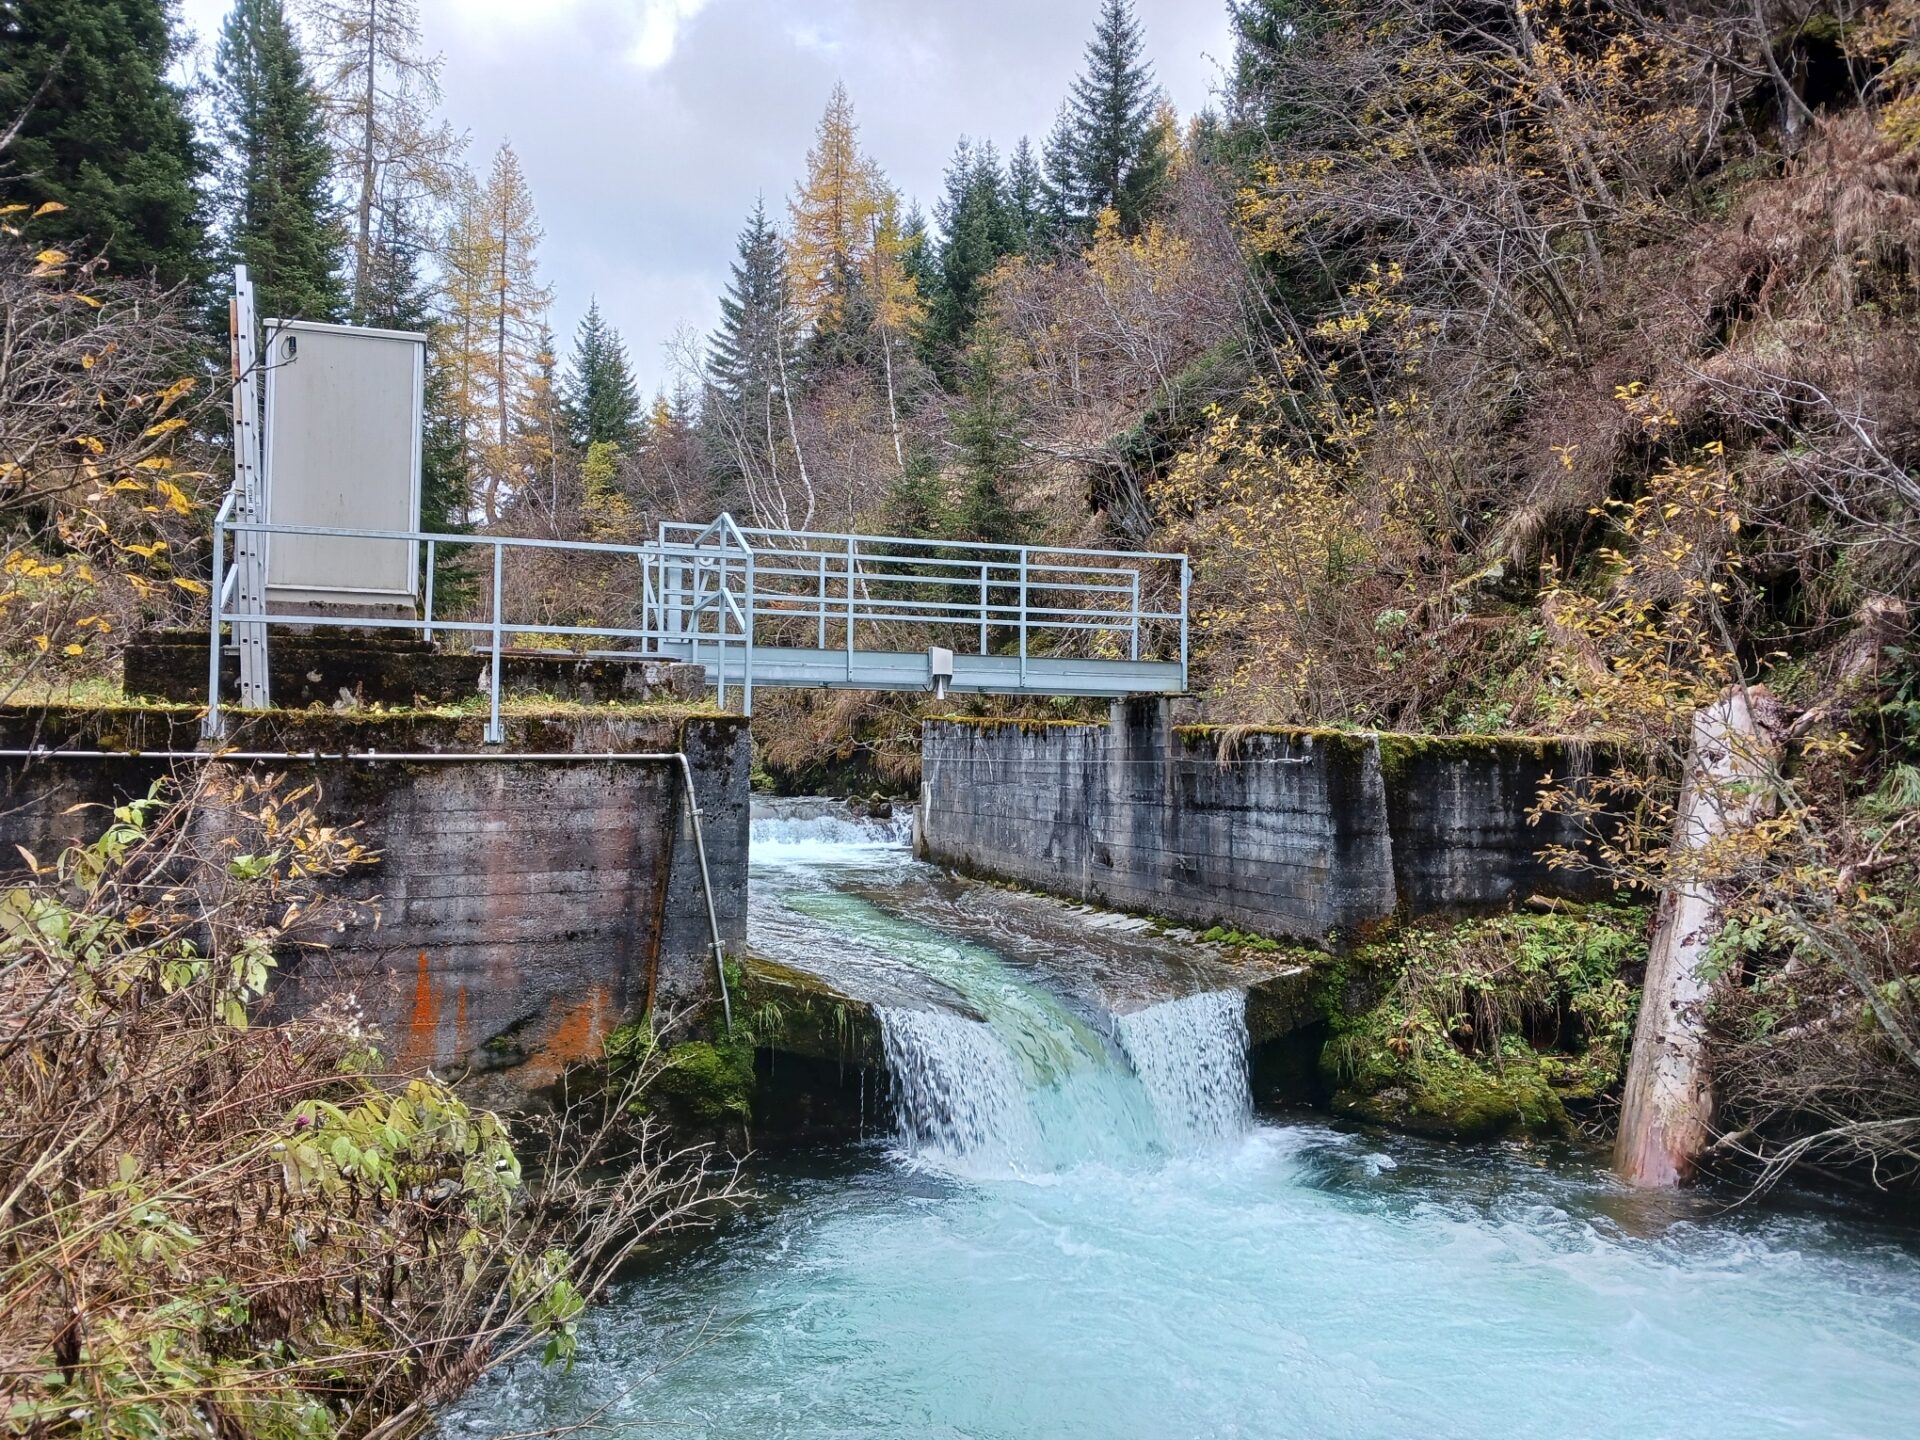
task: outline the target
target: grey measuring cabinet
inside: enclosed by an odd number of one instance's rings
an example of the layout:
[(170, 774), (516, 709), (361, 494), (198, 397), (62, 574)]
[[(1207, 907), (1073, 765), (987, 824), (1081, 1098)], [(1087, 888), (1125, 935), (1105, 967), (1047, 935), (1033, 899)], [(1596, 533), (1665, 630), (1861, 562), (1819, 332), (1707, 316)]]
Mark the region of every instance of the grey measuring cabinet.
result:
[[(425, 336), (417, 333), (341, 326), (300, 320), (267, 320), (265, 327), (265, 521), (271, 527), (412, 532), (419, 531)], [(413, 614), (420, 570), (418, 541), (291, 533), (276, 529), (267, 532), (266, 601), (272, 613), (354, 612)]]

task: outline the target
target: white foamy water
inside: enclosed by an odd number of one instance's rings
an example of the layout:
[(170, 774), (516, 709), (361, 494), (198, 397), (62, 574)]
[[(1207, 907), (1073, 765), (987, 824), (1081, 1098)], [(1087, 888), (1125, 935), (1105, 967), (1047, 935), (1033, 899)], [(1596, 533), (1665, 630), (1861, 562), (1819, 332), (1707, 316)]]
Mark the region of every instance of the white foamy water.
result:
[(1116, 1018), (1116, 1037), (1150, 1099), (1162, 1133), (1171, 1148), (1187, 1149), (1240, 1134), (1251, 1121), (1244, 991), (1223, 991), (1192, 995)]
[(1369, 1440), (1528, 1440), (1541, 1435), (1879, 1439), (1910, 1434), (1920, 1410), (1920, 1247), (1910, 1233), (1832, 1216), (1626, 1192), (1599, 1166), (1549, 1150), (1435, 1145), (1247, 1115), (1244, 999), (1234, 991), (1194, 995), (1111, 1019), (1071, 1008), (999, 952), (913, 917), (901, 840), (790, 816), (788, 828), (755, 829), (757, 943), (794, 965), (853, 949), (971, 1010), (895, 1007), (880, 1010), (899, 1126), (892, 1147), (769, 1162), (755, 1182), (780, 1199), (628, 1284), (581, 1319), (581, 1359), (568, 1370), (518, 1361), (440, 1417), (444, 1440), (581, 1425), (615, 1436), (996, 1440), (1213, 1440), (1223, 1436)]
[(882, 1007), (878, 1011), (901, 1141), (907, 1148), (955, 1166), (985, 1163), (1009, 1166), (1037, 1151), (1039, 1139), (1027, 1101), (1027, 1086), (1011, 1053), (987, 1024), (941, 1010)]
[(911, 842), (913, 818), (910, 807), (902, 807), (889, 818), (878, 820), (855, 814), (845, 805), (817, 802), (760, 801), (755, 804), (750, 833), (750, 859), (755, 864), (784, 866), (803, 865), (856, 865), (876, 859), (898, 859)]

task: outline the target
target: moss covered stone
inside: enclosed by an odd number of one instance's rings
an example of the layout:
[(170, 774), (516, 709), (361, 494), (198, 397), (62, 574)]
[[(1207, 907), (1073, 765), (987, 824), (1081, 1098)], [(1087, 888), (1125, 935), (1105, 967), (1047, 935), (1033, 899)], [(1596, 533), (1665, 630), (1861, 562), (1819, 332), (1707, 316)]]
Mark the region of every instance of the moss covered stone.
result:
[(1644, 955), (1645, 911), (1593, 905), (1576, 913), (1514, 914), (1386, 931), (1322, 962), (1317, 969), (1318, 1004), (1330, 1027), (1319, 1065), (1321, 1082), (1337, 1113), (1430, 1136), (1476, 1140), (1508, 1135), (1561, 1136), (1574, 1132), (1577, 1116), (1618, 1087), (1635, 997), (1623, 973)]
[(669, 1112), (675, 1118), (703, 1128), (743, 1123), (751, 1118), (755, 1081), (753, 1044), (739, 1039), (724, 1042), (688, 1041), (675, 1046), (666, 1053), (664, 1067), (648, 1088), (647, 1097), (649, 1104)]

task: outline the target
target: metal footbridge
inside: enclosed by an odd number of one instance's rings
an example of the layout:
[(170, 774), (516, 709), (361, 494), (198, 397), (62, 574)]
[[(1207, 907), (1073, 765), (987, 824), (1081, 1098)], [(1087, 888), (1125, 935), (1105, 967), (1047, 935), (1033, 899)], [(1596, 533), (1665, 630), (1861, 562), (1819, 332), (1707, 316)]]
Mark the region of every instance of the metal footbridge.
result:
[[(461, 646), (488, 657), (489, 743), (501, 743), (501, 660), (527, 646), (594, 658), (662, 659), (700, 664), (723, 707), (732, 693), (750, 715), (756, 690), (777, 687), (1094, 697), (1181, 692), (1187, 687), (1189, 564), (1181, 554), (975, 543), (741, 527), (727, 514), (707, 524), (664, 523), (653, 541), (641, 545), (268, 523), (239, 484), (215, 517), (208, 669), (208, 732), (220, 734), (222, 654), (238, 649), (242, 707), (270, 705), (267, 665), (271, 631), (288, 627), (397, 630)], [(306, 607), (303, 613), (277, 613), (266, 595), (267, 558), (276, 539), (302, 545), (404, 547), (419, 583), (411, 615), (389, 607)], [(562, 566), (573, 614), (552, 615), (552, 589), (525, 580)], [(452, 573), (468, 598), (452, 611), (443, 603)]]

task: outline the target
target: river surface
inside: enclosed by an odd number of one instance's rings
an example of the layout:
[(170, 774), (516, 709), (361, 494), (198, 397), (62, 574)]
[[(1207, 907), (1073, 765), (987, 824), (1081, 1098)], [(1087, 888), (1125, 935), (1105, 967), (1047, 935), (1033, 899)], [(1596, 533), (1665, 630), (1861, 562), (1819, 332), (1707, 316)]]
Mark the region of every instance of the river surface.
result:
[(1173, 1440), (1177, 1437), (1912, 1436), (1920, 1433), (1920, 1250), (1911, 1233), (1801, 1206), (1726, 1211), (1702, 1197), (1639, 1197), (1577, 1152), (1438, 1146), (1250, 1110), (1241, 997), (1202, 949), (1184, 972), (1128, 976), (1152, 937), (982, 887), (960, 887), (909, 861), (898, 831), (813, 817), (756, 822), (751, 932), (755, 947), (879, 997), (896, 1106), (863, 1147), (756, 1169), (757, 1200), (724, 1230), (620, 1289), (584, 1323), (580, 1359), (568, 1374), (527, 1364), (490, 1377), (442, 1420), (444, 1436), (511, 1434), (588, 1421), (599, 1435), (682, 1437), (1072, 1437)]

